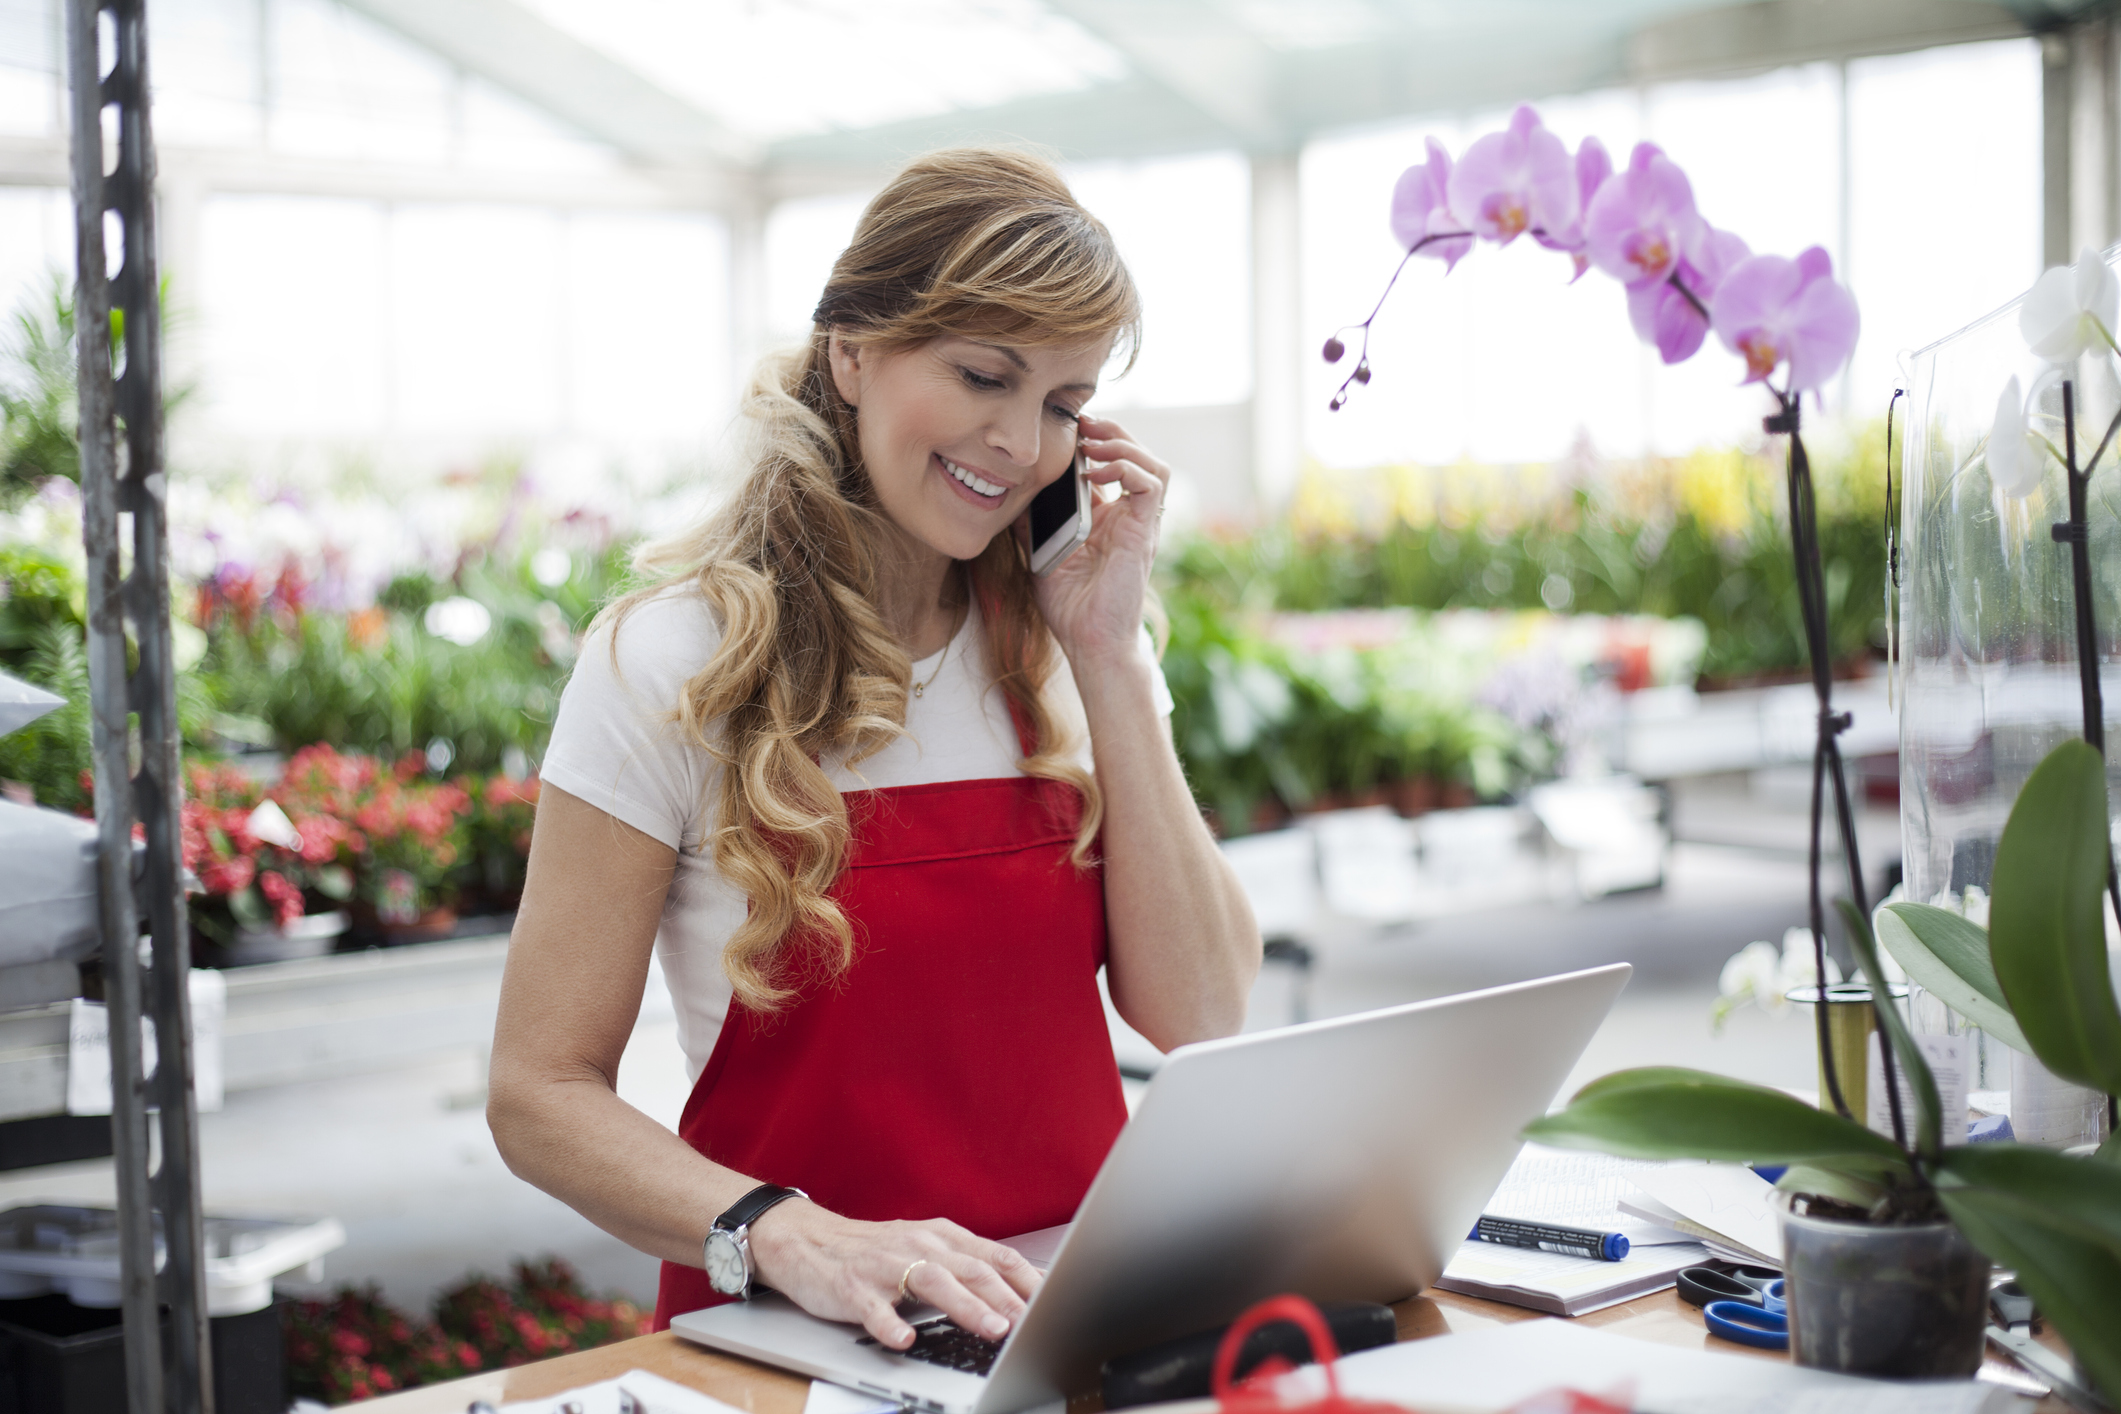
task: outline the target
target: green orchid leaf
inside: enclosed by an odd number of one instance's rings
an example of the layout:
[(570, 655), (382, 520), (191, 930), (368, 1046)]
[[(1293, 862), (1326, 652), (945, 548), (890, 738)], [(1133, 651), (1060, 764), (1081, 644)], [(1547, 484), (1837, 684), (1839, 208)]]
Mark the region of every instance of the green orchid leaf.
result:
[(1949, 1216), (1965, 1235), (1998, 1264), (2013, 1269), (2042, 1312), (2065, 1337), (2081, 1366), (2110, 1401), (2121, 1401), (2121, 1344), (2112, 1337), (2121, 1327), (2121, 1252), (2074, 1222), (2059, 1220), (2034, 1203), (1991, 1187), (1939, 1186), (1938, 1195)]
[(1881, 966), (1869, 919), (1848, 899), (1838, 899), (1837, 904), (1841, 910), (1862, 975), (1869, 982), (1876, 1000), (1874, 1010), (1881, 1022), (1894, 1058), (1906, 1073), (1915, 1108), (1916, 1152), (1932, 1157), (1942, 1149), (1942, 1108), (1933, 1074), (1891, 996), (1890, 987)]
[(2071, 740), (2057, 747), (2033, 771), (2015, 803), (1999, 843), (1994, 870), (1989, 932), (1993, 967), (2034, 1054), (2056, 1075), (2110, 1093), (2121, 1092), (2121, 1009), (2116, 1006), (2105, 945), (2103, 897), (2110, 865), (2105, 764), (2100, 754), (2086, 743)]
[(1866, 1210), (1870, 1209), (1891, 1190), (1889, 1184), (1879, 1182), (1873, 1174), (1864, 1172), (1865, 1166), (1843, 1161), (1790, 1164), (1775, 1185), (1781, 1191), (1833, 1198)]
[(2072, 1223), (2121, 1253), (2121, 1168), (2029, 1145), (2001, 1142), (1947, 1148), (1931, 1167), (1938, 1188), (1983, 1188), (2004, 1192), (2039, 1209), (2058, 1222)]
[(1523, 1133), (1528, 1140), (1557, 1147), (1597, 1150), (1623, 1156), (1655, 1159), (1682, 1158), (1775, 1163), (1874, 1156), (1904, 1168), (1907, 1156), (1887, 1138), (1772, 1089), (1697, 1071), (1661, 1068), (1659, 1079), (1589, 1086), (1566, 1109), (1532, 1123)]
[(1990, 959), (1988, 935), (1984, 929), (1952, 911), (1924, 904), (1900, 903), (1883, 906), (1873, 917), (1879, 944), (1899, 963), (1911, 979), (1987, 1033), (2021, 1052), (2032, 1050), (2010, 1009)]
[(2094, 1156), (2096, 1160), (2121, 1167), (2121, 1132), (2116, 1132), (2097, 1150)]
[(1735, 1083), (1713, 1074), (1683, 1067), (1647, 1066), (1614, 1072), (1590, 1082), (1581, 1088), (1572, 1099), (1572, 1103), (1633, 1088), (1678, 1083), (1708, 1082)]

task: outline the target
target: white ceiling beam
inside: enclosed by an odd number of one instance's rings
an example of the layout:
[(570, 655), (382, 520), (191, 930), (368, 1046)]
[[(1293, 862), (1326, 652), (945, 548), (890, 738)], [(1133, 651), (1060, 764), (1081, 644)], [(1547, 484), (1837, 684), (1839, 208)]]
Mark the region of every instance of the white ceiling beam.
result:
[(568, 34), (510, 0), (347, 0), (350, 6), (461, 69), (502, 87), (582, 132), (651, 165), (680, 168), (717, 167), (732, 171), (748, 168), (760, 159), (761, 149), (697, 107), (668, 93), (633, 69)]
[(1137, 70), (1163, 84), (1228, 130), (1229, 136), (1248, 148), (1273, 151), (1292, 145), (1277, 103), (1279, 68), (1275, 52), (1239, 20), (1230, 5), (1207, 0), (1045, 0), (1051, 9), (1069, 18), (1121, 52)]
[[(632, 168), (562, 174), (283, 155), (262, 150), (157, 145), (158, 176), (164, 185), (182, 185), (200, 194), (287, 195), (389, 202), (486, 202), (563, 209), (648, 210), (726, 210), (750, 190), (736, 191), (712, 173), (681, 169), (649, 171)], [(67, 187), (71, 179), (68, 154), (64, 139), (0, 138), (0, 187)]]

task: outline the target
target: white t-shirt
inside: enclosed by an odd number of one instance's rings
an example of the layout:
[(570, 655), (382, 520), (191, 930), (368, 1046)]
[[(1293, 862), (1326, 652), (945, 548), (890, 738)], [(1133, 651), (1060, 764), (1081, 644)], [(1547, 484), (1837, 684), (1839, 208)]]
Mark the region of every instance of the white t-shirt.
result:
[[(560, 704), (541, 778), (679, 851), (655, 946), (674, 1000), (680, 1043), (696, 1080), (712, 1051), (733, 992), (721, 965), (722, 949), (746, 914), (746, 899), (720, 873), (702, 843), (712, 822), (716, 761), (668, 721), (684, 683), (712, 658), (721, 632), (711, 607), (695, 590), (677, 586), (637, 605), (618, 628), (615, 666), (609, 620), (587, 635)], [(913, 664), (912, 679), (926, 687), (908, 702), (906, 734), (854, 768), (828, 757), (823, 763), (835, 787), (847, 791), (1018, 775), (1019, 746), (1003, 693), (991, 684), (976, 607), (945, 650)], [(1074, 755), (1087, 770), (1092, 762), (1081, 700), (1063, 657), (1046, 685), (1049, 708), (1076, 744)], [(1159, 670), (1153, 680), (1160, 715), (1173, 710), (1169, 691)], [(1142, 647), (1153, 660), (1153, 647), (1144, 629)]]

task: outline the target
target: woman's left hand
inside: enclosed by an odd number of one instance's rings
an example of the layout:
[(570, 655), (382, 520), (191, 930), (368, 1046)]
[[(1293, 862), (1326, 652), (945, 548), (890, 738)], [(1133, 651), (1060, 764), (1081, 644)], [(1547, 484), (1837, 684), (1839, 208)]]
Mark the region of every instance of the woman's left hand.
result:
[(1117, 485), (1123, 494), (1108, 503), (1092, 496), (1092, 526), (1088, 541), (1036, 583), (1036, 594), (1045, 620), (1071, 661), (1134, 653), (1143, 619), (1143, 605), (1156, 551), (1170, 468), (1130, 439), (1123, 426), (1107, 419), (1081, 418), (1081, 446), (1086, 458), (1085, 479), (1095, 486)]

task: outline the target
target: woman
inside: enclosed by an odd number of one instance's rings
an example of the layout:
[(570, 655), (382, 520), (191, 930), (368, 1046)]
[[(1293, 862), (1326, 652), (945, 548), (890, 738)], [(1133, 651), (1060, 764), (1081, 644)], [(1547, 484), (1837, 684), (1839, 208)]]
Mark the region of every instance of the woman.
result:
[[(1095, 972), (1128, 1022), (1163, 1049), (1237, 1030), (1261, 945), (1243, 895), (1196, 813), (1167, 732), (1168, 697), (1141, 626), (1168, 469), (1112, 423), (1082, 413), (1118, 340), (1135, 338), (1139, 301), (1108, 235), (1044, 161), (1008, 150), (961, 150), (915, 161), (876, 198), (831, 274), (808, 347), (765, 366), (745, 404), (762, 440), (753, 469), (724, 510), (644, 557), (663, 582), (613, 605), (588, 637), (556, 723), (494, 1044), (489, 1121), (510, 1168), (665, 1264), (656, 1324), (759, 1283), (901, 1349), (914, 1339), (898, 1305), (918, 1298), (988, 1338), (1004, 1336), (1039, 1277), (1001, 1238), (1068, 1220), (1125, 1117)], [(671, 983), (695, 1086), (676, 1136), (617, 1098), (613, 1085), (654, 946)], [(1088, 542), (1043, 579), (1028, 573), (1022, 521), (1032, 495), (1067, 471), (1081, 442), (1090, 481), (1119, 495), (1097, 506)]]

